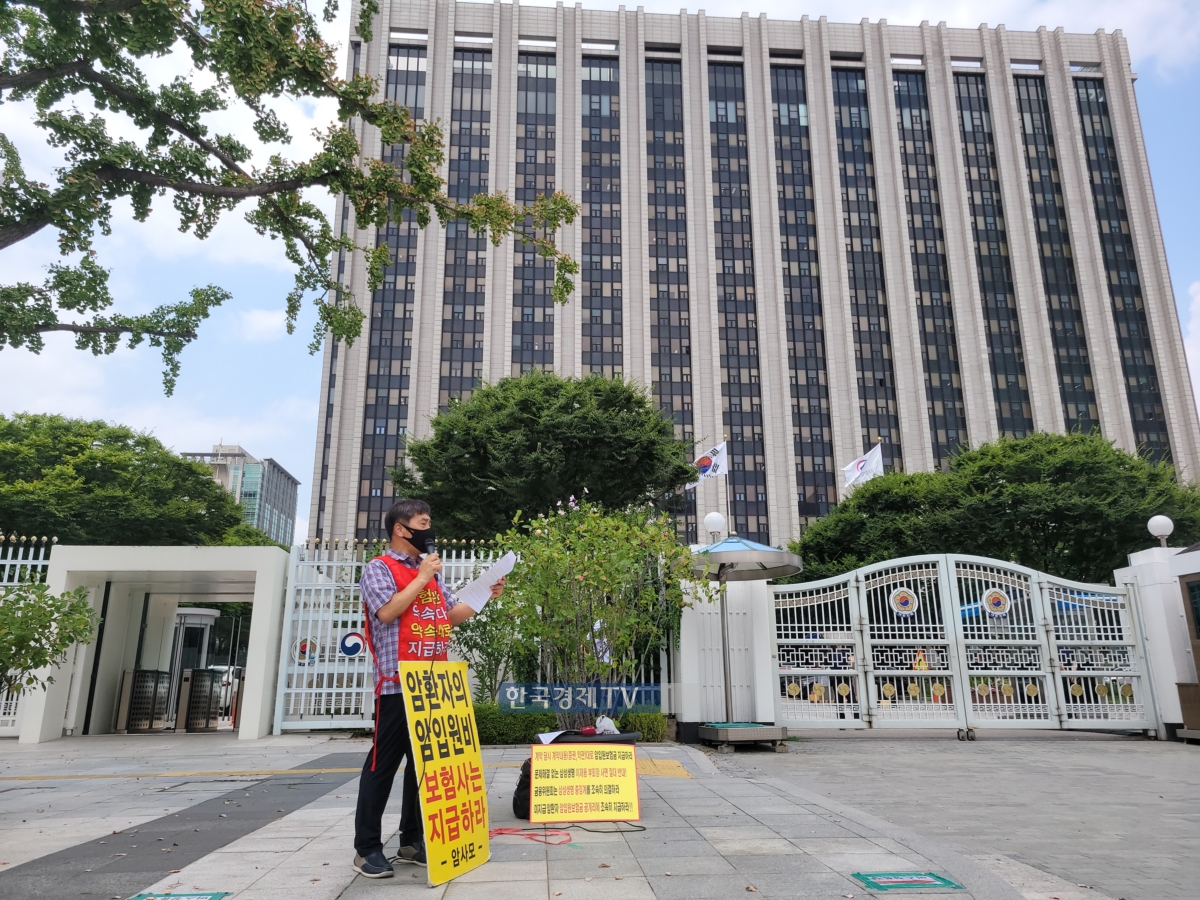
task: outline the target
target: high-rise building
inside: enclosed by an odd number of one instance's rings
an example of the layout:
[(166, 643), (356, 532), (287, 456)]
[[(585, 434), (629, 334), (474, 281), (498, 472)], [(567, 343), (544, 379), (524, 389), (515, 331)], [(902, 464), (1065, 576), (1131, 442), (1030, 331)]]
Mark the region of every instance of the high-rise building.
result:
[[(841, 494), (840, 468), (881, 440), (887, 467), (915, 471), (944, 467), (955, 450), (1006, 435), (1098, 429), (1122, 448), (1173, 462), (1189, 481), (1200, 475), (1200, 433), (1142, 136), (1127, 45), (1121, 34), (858, 24), (655, 14), (443, 0), (385, 1), (370, 43), (351, 33), (349, 66), (379, 79), (381, 94), (446, 127), (448, 192), (462, 201), (481, 191), (501, 191), (522, 203), (559, 188), (581, 203), (581, 215), (559, 242), (583, 266), (571, 302), (557, 309), (549, 299), (553, 274), (542, 259), (510, 241), (495, 249), (458, 223), (419, 230), (409, 215), (382, 230), (358, 229), (344, 201), (337, 218), (361, 246), (385, 242), (396, 254), (380, 291), (367, 292), (364, 259), (340, 257), (336, 273), (369, 316), (363, 340), (326, 346), (310, 530), (316, 538), (375, 538), (391, 495), (389, 476), (408, 435), (425, 436), (438, 409), (485, 383), (538, 367), (573, 375), (619, 375), (649, 386), (680, 434), (701, 447), (728, 437), (731, 474), (706, 481), (682, 508), (681, 530), (694, 540), (697, 514), (721, 509), (741, 535), (779, 545), (829, 509)], [(365, 155), (388, 160), (397, 152), (356, 119)]]
[(261, 530), (278, 543), (289, 545), (293, 542), (299, 481), (271, 458), (257, 460), (239, 445), (214, 445), (211, 452), (187, 452), (180, 454), (186, 459), (208, 465), (212, 470), (213, 478), (232, 494), (243, 508), (243, 522)]

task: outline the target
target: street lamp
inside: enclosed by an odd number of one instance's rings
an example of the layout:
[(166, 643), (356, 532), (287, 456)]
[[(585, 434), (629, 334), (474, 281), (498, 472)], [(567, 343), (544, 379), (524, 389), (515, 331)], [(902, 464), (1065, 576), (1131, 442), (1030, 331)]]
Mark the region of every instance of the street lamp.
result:
[(725, 530), (726, 521), (725, 517), (719, 512), (714, 511), (707, 514), (704, 519), (704, 527), (711, 537), (710, 543), (716, 543), (721, 532)]
[(1147, 522), (1147, 529), (1151, 535), (1158, 538), (1161, 547), (1167, 548), (1167, 538), (1173, 533), (1174, 527), (1173, 521), (1168, 517), (1164, 515), (1155, 515)]

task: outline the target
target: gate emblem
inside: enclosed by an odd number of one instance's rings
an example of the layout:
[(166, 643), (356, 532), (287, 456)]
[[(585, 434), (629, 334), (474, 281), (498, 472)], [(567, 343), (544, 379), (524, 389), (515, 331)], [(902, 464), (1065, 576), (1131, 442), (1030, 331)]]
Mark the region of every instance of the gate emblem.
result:
[(1009, 596), (1002, 590), (998, 588), (992, 588), (986, 592), (981, 603), (991, 618), (1004, 618), (1008, 615), (1011, 604)]
[(299, 665), (304, 666), (316, 664), (318, 653), (318, 643), (312, 638), (304, 637), (296, 640), (293, 644), (291, 650), (292, 659)]
[(889, 602), (896, 616), (906, 618), (915, 615), (919, 607), (920, 603), (918, 596), (908, 588), (899, 587), (892, 592), (889, 598)]
[(354, 658), (360, 655), (363, 651), (365, 644), (362, 634), (355, 631), (345, 633), (341, 639), (339, 646), (340, 652), (345, 656), (349, 658)]

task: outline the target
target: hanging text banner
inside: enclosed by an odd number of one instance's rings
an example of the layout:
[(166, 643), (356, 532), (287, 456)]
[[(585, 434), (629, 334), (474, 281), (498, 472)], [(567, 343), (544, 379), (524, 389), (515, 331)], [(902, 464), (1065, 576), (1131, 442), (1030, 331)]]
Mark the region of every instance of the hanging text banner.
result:
[(551, 744), (532, 746), (530, 812), (530, 823), (605, 821), (637, 821), (640, 817), (635, 746), (616, 744)]
[(490, 858), (486, 785), (468, 683), (466, 662), (400, 662), (399, 669), (418, 781), (430, 886), (440, 885), (485, 863)]
[(506, 683), (501, 683), (498, 700), (500, 712), (521, 712), (536, 711), (602, 714), (616, 716), (632, 712), (661, 712), (661, 685), (657, 683), (621, 683), (611, 684), (589, 683)]

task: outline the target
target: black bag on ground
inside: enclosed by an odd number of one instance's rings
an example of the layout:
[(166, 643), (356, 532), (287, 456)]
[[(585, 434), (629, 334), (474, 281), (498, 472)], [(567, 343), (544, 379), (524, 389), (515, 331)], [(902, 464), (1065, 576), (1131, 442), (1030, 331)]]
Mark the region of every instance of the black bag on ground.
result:
[(528, 820), (530, 816), (531, 770), (531, 758), (522, 763), (520, 774), (513, 797), (512, 804), (513, 814), (518, 818)]

